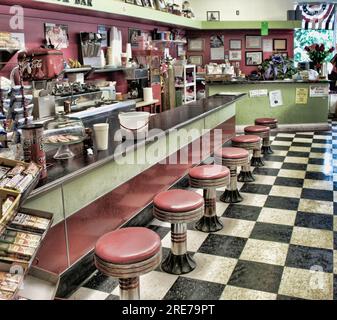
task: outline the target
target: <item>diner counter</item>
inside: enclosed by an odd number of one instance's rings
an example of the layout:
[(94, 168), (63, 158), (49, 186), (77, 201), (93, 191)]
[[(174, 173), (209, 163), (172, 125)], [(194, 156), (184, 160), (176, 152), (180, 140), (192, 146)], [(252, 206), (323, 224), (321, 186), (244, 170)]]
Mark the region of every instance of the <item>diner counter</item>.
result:
[(210, 80), (206, 81), (206, 83), (210, 83), (226, 85), (233, 85), (238, 84), (236, 85), (249, 84), (299, 84), (326, 84), (330, 83), (330, 80), (318, 80), (314, 81), (302, 80), (294, 80), (290, 79), (280, 80), (256, 80), (242, 79), (238, 80), (234, 79), (235, 80), (227, 81), (222, 81)]
[[(153, 199), (158, 192), (169, 189), (187, 175), (189, 169), (212, 156), (213, 152), (231, 139), (235, 134), (235, 121), (236, 103), (245, 96), (241, 94), (211, 97), (158, 114), (151, 116), (149, 138), (145, 141), (118, 142), (113, 139), (119, 127), (118, 111), (88, 119), (83, 119), (87, 127), (108, 120), (110, 124), (110, 141), (109, 150), (102, 152), (95, 152), (93, 156), (83, 155), (80, 149), (75, 158), (67, 161), (56, 161), (51, 158), (53, 153), (48, 154), (48, 179), (33, 192), (24, 206), (28, 208), (54, 212), (54, 224), (38, 254), (39, 267), (59, 274), (63, 273), (92, 251), (99, 237), (124, 225), (135, 219), (139, 219), (137, 226), (146, 222), (140, 213), (152, 203)], [(220, 130), (221, 136), (216, 135), (216, 130)], [(209, 140), (203, 139), (209, 135)]]
[[(82, 154), (82, 146), (73, 148), (77, 154), (73, 160), (60, 161), (52, 159), (55, 150), (47, 152), (48, 174), (48, 178), (40, 183), (30, 196), (31, 199), (40, 194), (58, 187), (58, 186), (107, 163), (122, 155), (122, 153), (131, 152), (145, 144), (151, 144), (156, 139), (174, 130), (178, 130), (215, 112), (225, 107), (234, 103), (244, 96), (244, 93), (239, 95), (216, 96), (194, 102), (175, 109), (151, 116), (149, 124), (149, 136), (146, 141), (142, 140), (135, 142), (123, 142), (115, 140), (116, 132), (120, 129), (118, 115), (120, 110), (116, 110), (96, 116), (82, 119), (86, 127), (92, 127), (97, 123), (107, 122), (110, 124), (109, 137), (109, 150), (96, 152), (91, 156)], [(160, 129), (155, 132), (151, 129)], [(135, 106), (130, 105), (130, 110)], [(124, 113), (128, 109), (123, 109)]]
[[(329, 129), (328, 121), (329, 109), (329, 85), (330, 81), (326, 80), (314, 82), (306, 81), (281, 80), (279, 81), (253, 81), (207, 82), (206, 87), (206, 91), (209, 96), (220, 93), (233, 94), (246, 94), (246, 96), (237, 103), (236, 118), (239, 132), (245, 126), (252, 124), (256, 118), (277, 118), (281, 129), (297, 131), (305, 130), (310, 131), (314, 130), (321, 131)], [(272, 106), (270, 99), (270, 92), (281, 91), (281, 105), (276, 106)]]

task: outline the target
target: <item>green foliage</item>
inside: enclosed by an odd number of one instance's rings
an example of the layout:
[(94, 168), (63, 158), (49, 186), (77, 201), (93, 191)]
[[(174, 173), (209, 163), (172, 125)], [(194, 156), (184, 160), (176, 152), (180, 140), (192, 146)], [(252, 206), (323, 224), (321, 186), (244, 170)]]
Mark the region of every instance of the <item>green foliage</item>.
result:
[[(311, 45), (318, 43), (323, 43), (327, 47), (334, 47), (334, 36), (332, 30), (310, 30), (296, 29), (294, 39), (295, 54), (294, 58), (295, 62), (301, 62), (310, 61), (309, 55), (304, 48)], [(327, 60), (333, 59), (333, 52), (327, 58)]]

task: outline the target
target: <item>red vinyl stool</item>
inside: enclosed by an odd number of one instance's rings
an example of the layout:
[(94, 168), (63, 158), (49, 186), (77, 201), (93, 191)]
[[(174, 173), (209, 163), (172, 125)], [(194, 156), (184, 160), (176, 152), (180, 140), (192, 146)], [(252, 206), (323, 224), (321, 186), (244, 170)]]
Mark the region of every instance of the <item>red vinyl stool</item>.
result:
[(98, 240), (95, 250), (95, 264), (98, 270), (105, 275), (119, 279), (120, 287), (120, 296), (121, 300), (140, 300), (139, 277), (154, 270), (160, 265), (162, 257), (161, 240), (158, 234), (146, 228), (125, 228), (106, 234)]
[(224, 148), (217, 151), (214, 156), (216, 164), (225, 166), (229, 168), (231, 173), (230, 182), (230, 186), (220, 198), (221, 201), (227, 203), (238, 203), (244, 201), (240, 194), (238, 189), (237, 182), (237, 167), (245, 167), (249, 166), (249, 153), (247, 150), (240, 148)]
[(181, 190), (170, 190), (170, 191), (159, 193), (154, 199), (154, 216), (161, 221), (171, 223), (171, 233), (172, 245), (171, 250), (168, 256), (162, 264), (162, 270), (170, 274), (179, 275), (188, 273), (192, 271), (196, 268), (196, 264), (192, 257), (187, 253), (187, 223), (196, 222), (203, 216), (204, 202), (203, 197), (196, 193), (191, 191)]
[(230, 172), (228, 168), (222, 166), (216, 165), (202, 165), (194, 168), (189, 171), (190, 184), (192, 188), (199, 188), (203, 189), (205, 205), (204, 216), (197, 222), (196, 227), (197, 230), (208, 233), (220, 231), (223, 227), (223, 226), (217, 215), (216, 210), (216, 189), (229, 186), (230, 180)]
[[(260, 167), (264, 166), (264, 162), (263, 162), (261, 154), (262, 140), (259, 136), (251, 135), (244, 135), (242, 136), (238, 136), (232, 139), (232, 147), (242, 148), (248, 151), (253, 151), (253, 155), (251, 163), (252, 166)], [(250, 165), (246, 166), (248, 167), (243, 167), (241, 172), (238, 177), (238, 182), (254, 182), (255, 180), (251, 170)]]
[(273, 152), (271, 148), (270, 135), (270, 128), (266, 126), (249, 126), (244, 129), (246, 135), (255, 135), (260, 136), (263, 140), (262, 153), (265, 154), (273, 154)]
[(277, 129), (278, 125), (278, 120), (275, 118), (260, 118), (255, 120), (255, 125), (265, 126), (270, 128), (271, 129)]

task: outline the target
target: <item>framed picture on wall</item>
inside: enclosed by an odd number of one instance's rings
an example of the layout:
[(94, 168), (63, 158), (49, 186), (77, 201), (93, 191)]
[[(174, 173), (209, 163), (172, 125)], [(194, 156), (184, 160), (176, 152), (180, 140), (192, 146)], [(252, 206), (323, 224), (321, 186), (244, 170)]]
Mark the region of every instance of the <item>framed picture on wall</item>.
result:
[(229, 53), (229, 61), (241, 61), (242, 59), (242, 52), (240, 51), (236, 51), (230, 50)]
[(188, 58), (189, 63), (192, 64), (199, 66), (202, 66), (203, 64), (203, 56), (201, 55), (190, 55)]
[(260, 36), (255, 36), (250, 35), (246, 36), (246, 49), (261, 49), (262, 47), (262, 37)]
[(283, 51), (287, 50), (287, 39), (274, 39), (273, 42), (273, 50), (276, 51)]
[(220, 11), (207, 11), (207, 21), (220, 21)]
[(190, 39), (188, 42), (188, 51), (204, 51), (205, 44), (205, 40), (200, 38), (196, 39)]
[(135, 0), (134, 3), (135, 4), (139, 6), (144, 6), (143, 1), (141, 0)]
[(137, 48), (138, 46), (138, 38), (141, 34), (141, 30), (137, 29), (129, 29), (128, 32), (129, 38), (129, 42), (133, 48)]
[(234, 40), (230, 40), (230, 49), (233, 50), (241, 50), (242, 48), (242, 40), (240, 40), (232, 39)]
[(252, 52), (246, 52), (246, 66), (256, 66), (260, 65), (263, 61), (263, 52), (261, 51), (256, 51)]
[(183, 56), (187, 55), (186, 54), (185, 46), (183, 45), (177, 45), (177, 55), (178, 57)]
[(64, 49), (65, 49), (69, 47), (69, 43), (68, 26), (66, 25), (57, 24), (49, 23), (45, 23), (45, 39), (47, 44), (49, 45), (53, 45), (57, 50)]
[(144, 5), (144, 7), (153, 8), (153, 9), (155, 8), (154, 1), (155, 0), (142, 0)]

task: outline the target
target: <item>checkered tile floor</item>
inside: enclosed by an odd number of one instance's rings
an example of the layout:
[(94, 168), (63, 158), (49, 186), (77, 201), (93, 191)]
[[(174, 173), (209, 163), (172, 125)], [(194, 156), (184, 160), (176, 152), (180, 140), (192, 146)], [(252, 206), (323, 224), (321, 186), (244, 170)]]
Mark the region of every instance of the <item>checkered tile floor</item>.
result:
[[(278, 134), (273, 140), (274, 155), (266, 157), (266, 167), (259, 169), (255, 169), (256, 183), (240, 185), (241, 192), (245, 200), (241, 204), (229, 205), (218, 202), (218, 213), (222, 218), (224, 229), (216, 234), (205, 234), (194, 230), (191, 224), (188, 233), (188, 250), (193, 254), (198, 266), (192, 273), (180, 277), (167, 274), (157, 270), (141, 278), (141, 295), (143, 300), (233, 300), (254, 300), (261, 299), (265, 300), (304, 299), (327, 300), (337, 299), (337, 207), (333, 205), (337, 198), (337, 123), (333, 123), (333, 132), (326, 132), (287, 134)], [(82, 287), (69, 298), (78, 299), (111, 300), (118, 299), (118, 285), (117, 281), (97, 273)], [(154, 220), (150, 227), (163, 238), (164, 256), (168, 253), (170, 245), (170, 225)], [(221, 195), (222, 189), (217, 194)]]

